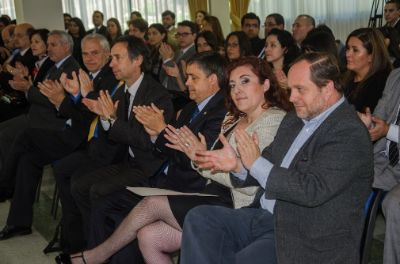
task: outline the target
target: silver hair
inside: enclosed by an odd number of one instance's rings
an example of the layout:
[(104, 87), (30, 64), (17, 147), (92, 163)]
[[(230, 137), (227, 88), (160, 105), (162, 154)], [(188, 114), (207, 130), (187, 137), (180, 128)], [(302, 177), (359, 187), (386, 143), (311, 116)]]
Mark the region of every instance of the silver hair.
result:
[(81, 42), (81, 47), (83, 48), (84, 41), (85, 42), (91, 40), (97, 40), (105, 52), (110, 52), (110, 46), (108, 40), (103, 35), (96, 33), (91, 33), (93, 34), (89, 34), (84, 37)]
[(60, 38), (61, 43), (66, 44), (69, 46), (69, 50), (72, 55), (73, 49), (73, 45), (74, 45), (72, 37), (70, 34), (64, 31), (60, 30), (54, 30), (49, 33), (49, 36), (56, 35), (54, 36), (59, 36)]

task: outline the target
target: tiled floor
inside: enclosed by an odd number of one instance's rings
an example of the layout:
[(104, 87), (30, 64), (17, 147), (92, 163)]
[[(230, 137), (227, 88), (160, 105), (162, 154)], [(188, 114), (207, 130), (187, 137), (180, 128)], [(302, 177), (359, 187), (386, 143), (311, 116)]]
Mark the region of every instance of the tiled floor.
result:
[[(53, 236), (54, 232), (59, 220), (61, 213), (59, 210), (57, 219), (54, 219), (50, 212), (51, 211), (52, 199), (54, 187), (54, 181), (51, 174), (51, 170), (47, 169), (43, 180), (39, 202), (35, 203), (34, 213), (34, 231), (32, 235), (14, 238), (4, 241), (0, 241), (0, 264), (26, 264), (24, 263), (39, 264), (54, 263), (55, 253), (44, 255), (42, 251)], [(371, 251), (370, 264), (382, 264), (382, 258), (384, 234), (384, 218), (379, 214), (374, 233), (374, 239), (372, 249)], [(0, 227), (4, 226), (6, 218), (8, 212), (9, 202), (5, 203), (0, 203)]]

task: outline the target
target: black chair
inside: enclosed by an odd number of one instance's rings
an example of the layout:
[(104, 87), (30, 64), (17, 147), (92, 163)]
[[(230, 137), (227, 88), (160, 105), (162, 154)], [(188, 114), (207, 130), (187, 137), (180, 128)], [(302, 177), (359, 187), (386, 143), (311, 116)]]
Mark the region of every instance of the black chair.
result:
[(362, 236), (360, 252), (360, 264), (368, 264), (368, 260), (369, 258), (372, 245), (373, 236), (378, 210), (380, 206), (384, 196), (384, 191), (380, 189), (376, 189), (374, 188), (367, 200), (365, 207), (365, 211), (366, 217), (364, 226), (364, 230)]

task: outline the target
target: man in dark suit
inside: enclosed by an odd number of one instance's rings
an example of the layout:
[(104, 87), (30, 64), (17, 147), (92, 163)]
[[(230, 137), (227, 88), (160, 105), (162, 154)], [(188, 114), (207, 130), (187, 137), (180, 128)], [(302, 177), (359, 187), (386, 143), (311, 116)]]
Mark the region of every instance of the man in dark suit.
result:
[[(40, 93), (47, 97), (46, 103), (51, 103), (53, 106), (53, 110), (59, 118), (63, 125), (63, 128), (59, 130), (54, 130), (46, 128), (35, 128), (32, 126), (24, 130), (16, 140), (10, 153), (2, 173), (6, 174), (6, 178), (12, 178), (15, 174), (15, 185), (13, 197), (10, 207), (7, 224), (0, 233), (0, 240), (7, 239), (13, 236), (18, 235), (29, 234), (31, 230), (33, 211), (33, 205), (35, 194), (44, 166), (59, 159), (75, 150), (82, 142), (86, 137), (90, 122), (93, 115), (90, 111), (88, 111), (80, 101), (79, 89), (72, 84), (72, 80), (67, 80), (67, 75), (64, 71), (61, 76), (61, 80), (62, 86), (59, 81), (46, 80), (38, 85)], [(72, 43), (72, 39), (66, 32), (52, 32), (49, 37), (49, 47), (58, 42), (60, 42), (59, 38), (65, 37), (67, 42)], [(66, 66), (62, 61), (55, 64), (54, 68), (50, 69), (49, 75), (59, 70), (56, 68)], [(79, 70), (79, 66), (73, 58), (70, 65), (77, 70), (72, 73), (74, 77)], [(58, 48), (64, 49), (65, 53), (71, 53), (71, 45), (59, 46)], [(58, 56), (54, 54), (49, 56)], [(72, 57), (63, 59), (67, 60)]]
[(137, 121), (132, 113), (133, 106), (154, 104), (164, 111), (165, 119), (169, 121), (173, 115), (173, 108), (169, 95), (163, 87), (144, 72), (149, 67), (148, 50), (145, 44), (141, 39), (131, 36), (119, 38), (112, 48), (111, 53), (112, 59), (110, 65), (114, 74), (117, 79), (125, 82), (123, 89), (118, 89), (113, 100), (108, 93), (100, 92), (100, 98), (96, 100), (85, 99), (87, 106), (100, 116), (101, 125), (106, 132), (109, 140), (124, 145), (124, 158), (118, 163), (96, 170), (80, 174), (80, 176), (71, 178), (71, 192), (82, 215), (85, 227), (87, 227), (92, 202), (112, 192), (123, 189), (127, 186), (149, 186), (149, 177), (155, 173), (157, 169), (163, 162), (163, 158), (157, 157), (152, 151), (153, 145), (149, 136), (145, 131), (143, 125)]
[[(12, 159), (12, 154), (13, 145), (24, 130), (28, 128), (43, 128), (60, 131), (65, 128), (66, 119), (58, 114), (57, 110), (47, 97), (40, 92), (38, 87), (32, 85), (26, 93), (30, 106), (28, 113), (9, 120), (0, 124), (0, 164), (1, 168), (0, 175), (0, 202), (4, 202), (6, 199), (11, 197), (14, 189), (15, 169), (15, 161), (7, 161), (7, 159)], [(71, 56), (73, 43), (70, 35), (62, 31), (52, 31), (48, 38), (48, 54), (50, 58), (55, 64), (47, 73), (46, 80), (58, 80), (63, 73), (67, 74), (70, 78), (73, 71), (78, 71), (80, 67), (76, 60)], [(4, 167), (7, 163), (8, 169)]]
[[(10, 119), (24, 112), (26, 107), (25, 93), (19, 91), (13, 90), (8, 83), (12, 78), (12, 73), (8, 72), (6, 67), (4, 67), (2, 72), (0, 72), (0, 122)], [(18, 62), (29, 69), (27, 71), (31, 72), (35, 66), (36, 59), (33, 55), (30, 46), (30, 34), (33, 30), (33, 26), (27, 23), (21, 23), (14, 28), (13, 41), (15, 49), (5, 63), (5, 65), (9, 65), (15, 67)]]
[(94, 10), (92, 17), (92, 21), (94, 26), (95, 27), (87, 32), (88, 34), (95, 33), (102, 34), (100, 35), (106, 36), (107, 30), (106, 26), (103, 25), (104, 17), (103, 13), (97, 10), (95, 12)]
[[(219, 54), (212, 52), (197, 54), (188, 61), (187, 73), (188, 77), (187, 84), (189, 88), (190, 97), (193, 101), (185, 106), (175, 121), (170, 124), (178, 129), (186, 125), (195, 134), (201, 133), (205, 138), (209, 149), (220, 132), (221, 124), (226, 112), (224, 105), (224, 91), (220, 88), (225, 86), (225, 62)], [(191, 161), (183, 152), (166, 147), (168, 142), (164, 136), (167, 123), (163, 117), (161, 110), (153, 105), (135, 107), (134, 112), (138, 120), (142, 123), (154, 142), (154, 151), (159, 155), (168, 157), (167, 162), (158, 168), (156, 173), (152, 178), (151, 186), (185, 192), (200, 192), (204, 190), (207, 180), (192, 168)], [(91, 219), (89, 249), (105, 241), (131, 209), (137, 205), (141, 198), (127, 190), (123, 190), (112, 194), (94, 205)], [(124, 263), (130, 260), (137, 262), (139, 253), (135, 240), (127, 246), (121, 247), (114, 245), (114, 252), (119, 251), (110, 259), (111, 263)], [(118, 237), (119, 241), (129, 241), (134, 240), (127, 238), (132, 235), (127, 233), (122, 237)]]
[(241, 19), (241, 24), (242, 30), (248, 37), (250, 41), (252, 49), (252, 52), (254, 56), (259, 56), (263, 49), (265, 44), (264, 40), (259, 38), (260, 23), (260, 19), (256, 14), (252, 13), (246, 13)]
[(388, 77), (383, 94), (376, 107), (372, 117), (368, 110), (366, 114), (360, 114), (365, 124), (369, 129), (370, 134), (372, 141), (377, 141), (374, 145), (374, 181), (373, 186), (388, 192), (385, 197), (382, 204), (382, 209), (385, 216), (386, 226), (383, 261), (384, 264), (392, 264), (399, 263), (400, 259), (400, 209), (399, 205), (400, 199), (400, 175), (399, 152), (399, 144), (400, 140), (399, 136), (400, 114), (399, 116), (400, 96), (400, 91), (398, 88), (400, 84), (400, 69), (394, 69)]
[[(80, 251), (85, 245), (83, 235), (80, 213), (71, 195), (70, 186), (71, 177), (78, 177), (84, 171), (91, 171), (110, 164), (117, 160), (116, 156), (121, 145), (108, 140), (105, 132), (99, 124), (97, 116), (92, 123), (88, 143), (84, 149), (75, 152), (56, 162), (53, 166), (54, 175), (59, 189), (62, 211), (61, 245), (65, 253)], [(82, 40), (82, 51), (83, 61), (90, 74), (88, 75), (81, 70), (79, 74), (79, 81), (75, 79), (76, 85), (80, 85), (81, 89), (81, 95), (85, 98), (97, 99), (99, 95), (100, 90), (107, 90), (110, 94), (114, 94), (121, 87), (109, 67), (110, 47), (106, 37), (96, 33), (85, 36)]]
[(389, 0), (391, 1), (386, 1), (384, 8), (384, 18), (386, 22), (385, 27), (392, 27), (396, 29), (399, 33), (400, 35), (400, 22), (399, 24), (400, 16), (400, 4), (398, 1), (394, 0)]
[(260, 153), (255, 136), (251, 137), (243, 131), (238, 130), (235, 135), (240, 157), (236, 156), (226, 141), (222, 150), (201, 152), (196, 162), (201, 167), (234, 172), (231, 178), (245, 186), (252, 183), (261, 186), (258, 203), (251, 208), (244, 208), (236, 210), (219, 207), (204, 206), (193, 209), (186, 217), (183, 232), (181, 263), (212, 263), (217, 259), (229, 263), (358, 263), (361, 236), (364, 222), (364, 204), (370, 191), (373, 172), (372, 159), (372, 148), (368, 133), (354, 110), (344, 99), (339, 80), (340, 72), (335, 57), (321, 53), (309, 53), (304, 55), (295, 62), (289, 71), (288, 82), (291, 92), (290, 100), (294, 105), (296, 112), (289, 113), (283, 120), (272, 144)]

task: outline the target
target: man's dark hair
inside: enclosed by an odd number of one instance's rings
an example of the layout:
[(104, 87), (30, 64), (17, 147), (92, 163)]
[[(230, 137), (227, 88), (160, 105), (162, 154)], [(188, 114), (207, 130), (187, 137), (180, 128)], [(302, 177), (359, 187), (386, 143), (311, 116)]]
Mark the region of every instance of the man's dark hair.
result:
[(178, 26), (185, 26), (190, 28), (191, 29), (191, 33), (193, 34), (197, 34), (198, 32), (198, 28), (197, 24), (194, 23), (194, 22), (186, 20), (183, 21), (178, 23)]
[(243, 27), (245, 19), (256, 19), (258, 23), (258, 26), (260, 26), (260, 19), (255, 13), (249, 12), (251, 13), (247, 13), (242, 17), (241, 22), (241, 26)]
[(133, 26), (137, 28), (140, 32), (147, 32), (148, 28), (148, 22), (142, 18), (138, 18), (131, 20), (128, 24)]
[(97, 14), (101, 14), (100, 15), (103, 21), (104, 19), (104, 15), (101, 11), (97, 10), (96, 9), (93, 13), (93, 15), (97, 13)]
[(118, 43), (125, 43), (127, 46), (128, 55), (131, 60), (133, 60), (139, 57), (140, 56), (142, 56), (143, 60), (142, 64), (141, 65), (141, 69), (144, 73), (145, 72), (149, 71), (150, 67), (149, 50), (147, 46), (142, 39), (133, 36), (125, 35), (127, 36), (122, 36), (115, 41), (114, 46)]
[(396, 0), (389, 0), (384, 4), (395, 4), (397, 9), (399, 10), (400, 8), (400, 1)]
[(175, 20), (175, 13), (171, 12), (173, 11), (167, 10), (162, 13), (162, 17), (169, 16), (171, 16), (172, 19)]
[(224, 89), (227, 83), (226, 76), (226, 68), (227, 64), (225, 59), (218, 53), (213, 51), (209, 51), (207, 52), (197, 53), (187, 61), (187, 65), (195, 64), (202, 70), (205, 75), (210, 76), (211, 74), (215, 74), (218, 80), (218, 84), (221, 89)]
[(310, 67), (310, 74), (311, 74), (310, 78), (313, 83), (320, 88), (326, 85), (329, 81), (333, 81), (335, 89), (342, 94), (341, 74), (338, 62), (335, 56), (329, 53), (325, 52), (311, 52), (309, 53), (305, 53), (295, 60), (292, 65), (293, 65), (301, 61), (305, 61), (311, 64)]
[(5, 26), (9, 25), (10, 24), (10, 20), (9, 20), (5, 17), (0, 17), (0, 23), (4, 25)]
[(72, 18), (72, 16), (68, 13), (63, 13), (63, 16), (66, 17)]
[(130, 15), (130, 16), (134, 15), (139, 18), (142, 18), (142, 14), (138, 11), (132, 11)]
[(272, 17), (275, 21), (277, 25), (283, 25), (284, 27), (285, 23), (284, 18), (281, 14), (277, 13), (273, 13), (266, 16), (268, 17)]

